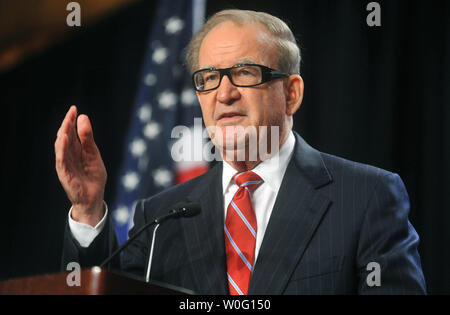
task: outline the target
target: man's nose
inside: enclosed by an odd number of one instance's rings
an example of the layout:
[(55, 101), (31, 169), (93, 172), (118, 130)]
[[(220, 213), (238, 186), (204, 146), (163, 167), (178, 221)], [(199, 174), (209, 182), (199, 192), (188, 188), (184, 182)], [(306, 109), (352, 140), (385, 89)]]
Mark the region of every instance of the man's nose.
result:
[(238, 88), (232, 84), (228, 76), (224, 75), (222, 79), (221, 83), (217, 90), (217, 100), (222, 103), (227, 104), (231, 104), (236, 100), (240, 98), (240, 93)]

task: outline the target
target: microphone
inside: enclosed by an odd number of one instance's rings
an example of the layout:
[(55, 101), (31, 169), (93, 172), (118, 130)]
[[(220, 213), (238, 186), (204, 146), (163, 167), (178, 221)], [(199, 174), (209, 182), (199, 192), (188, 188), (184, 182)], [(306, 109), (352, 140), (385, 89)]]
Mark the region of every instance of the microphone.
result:
[(149, 227), (156, 224), (153, 234), (152, 242), (152, 246), (150, 256), (150, 262), (151, 260), (153, 249), (155, 233), (160, 224), (169, 219), (177, 218), (182, 217), (192, 217), (200, 213), (201, 209), (200, 205), (197, 203), (180, 202), (172, 206), (168, 214), (158, 217), (152, 221), (149, 222), (144, 225), (123, 244), (117, 249), (106, 259), (99, 265), (101, 269), (113, 259), (133, 241), (145, 230)]

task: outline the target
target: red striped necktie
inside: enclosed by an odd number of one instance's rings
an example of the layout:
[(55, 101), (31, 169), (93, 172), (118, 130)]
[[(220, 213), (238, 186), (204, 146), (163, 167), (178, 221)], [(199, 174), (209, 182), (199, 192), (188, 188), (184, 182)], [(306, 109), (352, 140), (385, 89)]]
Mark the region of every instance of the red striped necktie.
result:
[(227, 212), (224, 229), (225, 235), (225, 245), (227, 260), (227, 275), (230, 295), (246, 295), (248, 291), (251, 274), (253, 270), (257, 225), (256, 217), (252, 205), (251, 198), (251, 194), (263, 181), (258, 175), (250, 171), (238, 173), (233, 176), (233, 180), (239, 187), (228, 207)]

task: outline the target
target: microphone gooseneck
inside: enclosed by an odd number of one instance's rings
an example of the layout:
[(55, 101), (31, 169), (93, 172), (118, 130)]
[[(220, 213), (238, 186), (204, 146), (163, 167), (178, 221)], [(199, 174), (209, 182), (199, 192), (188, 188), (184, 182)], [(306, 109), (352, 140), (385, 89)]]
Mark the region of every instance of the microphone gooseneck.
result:
[[(196, 203), (191, 203), (187, 204), (178, 204), (174, 206), (174, 209), (169, 212), (172, 218), (177, 218), (182, 216), (187, 217), (191, 217), (197, 215), (200, 211), (200, 205)], [(156, 222), (156, 225), (153, 231), (152, 240), (149, 257), (148, 261), (145, 282), (149, 282), (150, 278), (150, 274), (153, 260), (153, 254), (156, 236), (156, 233), (159, 227), (163, 220)], [(166, 220), (167, 218), (163, 219)]]
[(106, 265), (113, 259), (132, 242), (145, 230), (151, 226), (156, 224), (157, 225), (154, 230), (152, 240), (152, 247), (151, 251), (153, 250), (154, 242), (154, 237), (158, 226), (165, 221), (169, 219), (183, 217), (191, 217), (197, 215), (201, 209), (199, 203), (192, 203), (182, 202), (176, 204), (172, 206), (168, 214), (158, 217), (152, 221), (149, 222), (144, 225), (135, 233), (121, 246), (117, 249), (107, 258), (100, 264), (100, 268), (102, 268)]

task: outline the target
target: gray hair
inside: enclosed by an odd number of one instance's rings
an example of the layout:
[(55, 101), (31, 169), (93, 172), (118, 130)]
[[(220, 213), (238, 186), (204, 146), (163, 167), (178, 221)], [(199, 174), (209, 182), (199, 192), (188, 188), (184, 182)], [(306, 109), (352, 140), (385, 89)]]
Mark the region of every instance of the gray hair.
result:
[(191, 73), (198, 70), (199, 52), (203, 40), (210, 31), (221, 23), (229, 21), (234, 23), (239, 26), (243, 26), (253, 23), (264, 25), (272, 36), (273, 42), (278, 50), (278, 62), (279, 70), (291, 74), (299, 74), (301, 58), (300, 49), (292, 32), (285, 22), (276, 17), (266, 13), (247, 10), (239, 10), (233, 9), (231, 10), (225, 10), (218, 12), (208, 19), (201, 30), (195, 34), (188, 47), (186, 58), (188, 67)]

